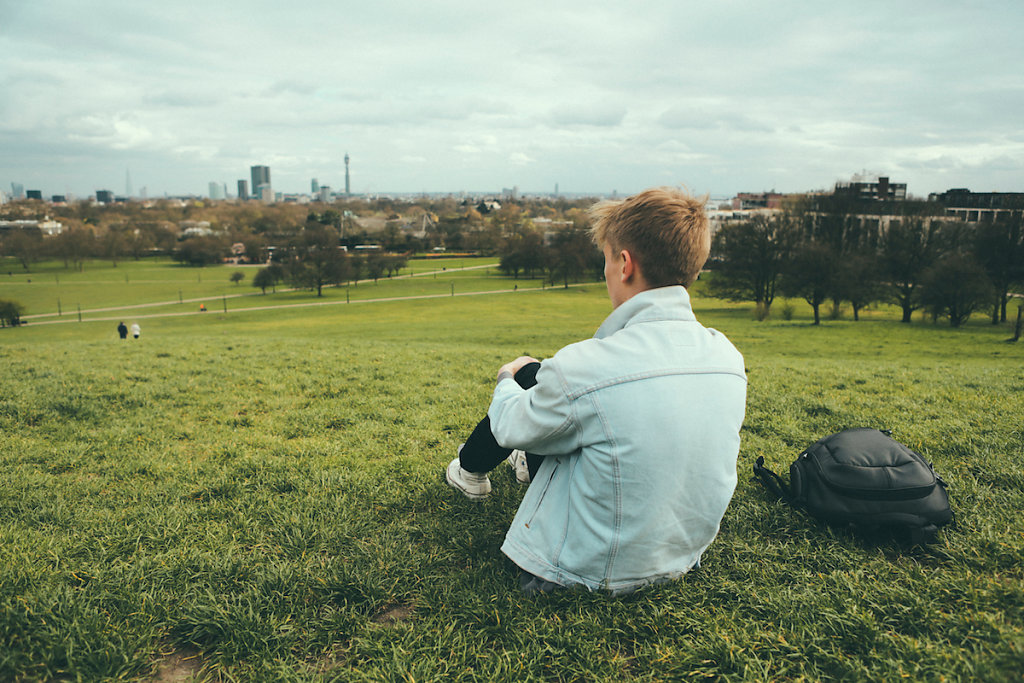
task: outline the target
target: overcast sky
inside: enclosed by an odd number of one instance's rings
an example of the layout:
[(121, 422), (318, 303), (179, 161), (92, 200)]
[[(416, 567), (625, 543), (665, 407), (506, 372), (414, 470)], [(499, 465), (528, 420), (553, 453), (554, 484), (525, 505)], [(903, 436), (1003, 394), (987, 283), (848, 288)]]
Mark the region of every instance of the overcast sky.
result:
[(495, 191), (514, 186), (527, 193), (629, 193), (654, 185), (679, 184), (717, 196), (773, 189), (784, 192), (822, 189), (862, 171), (889, 176), (917, 197), (959, 186), (978, 191), (1024, 191), (1024, 0), (802, 2), (753, 0), (515, 1), (499, 4), (465, 0), (307, 0), (299, 2), (165, 0), (159, 4), (110, 0), (0, 0), (0, 188), (9, 194), (11, 181), (50, 194), (125, 193), (128, 170), (136, 194), (207, 194), (209, 181), (226, 182), (231, 195), (252, 164), (269, 164), (275, 191), (309, 192), (311, 177), (335, 189), (344, 189), (344, 154), (350, 153), (353, 193)]

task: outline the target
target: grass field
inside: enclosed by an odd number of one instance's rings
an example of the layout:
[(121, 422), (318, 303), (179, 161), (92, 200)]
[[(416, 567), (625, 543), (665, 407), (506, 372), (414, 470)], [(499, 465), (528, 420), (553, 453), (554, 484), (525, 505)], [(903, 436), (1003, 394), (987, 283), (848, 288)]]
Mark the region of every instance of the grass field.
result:
[[(443, 485), (442, 469), (487, 406), (497, 365), (523, 352), (542, 357), (594, 331), (609, 310), (603, 284), (535, 291), (528, 280), (514, 293), (260, 311), (234, 311), (145, 319), (140, 340), (120, 341), (108, 320), (0, 330), (0, 558), (0, 680), (72, 679), (187, 680), (767, 680), (1020, 680), (1024, 667), (1024, 345), (1004, 343), (1011, 331), (976, 318), (959, 330), (917, 321), (903, 326), (891, 309), (874, 309), (859, 323), (839, 319), (814, 328), (801, 305), (792, 320), (753, 321), (750, 309), (696, 296), (700, 320), (728, 334), (746, 358), (750, 384), (737, 493), (701, 569), (682, 580), (622, 598), (576, 592), (528, 598), (518, 593), (514, 568), (497, 550), (522, 493), (509, 472), (494, 472), (494, 495), (481, 505), (468, 502)], [(854, 426), (882, 426), (930, 460), (949, 483), (957, 523), (928, 548), (902, 549), (829, 529), (771, 499), (748, 475), (757, 455), (783, 472), (802, 448), (827, 433)], [(511, 281), (467, 270), (465, 290), (508, 289)], [(409, 280), (379, 283), (380, 298), (416, 291)], [(118, 304), (81, 295), (84, 309)], [(8, 286), (0, 282), (0, 298), (23, 299)], [(120, 302), (148, 302), (140, 288)]]
[[(208, 310), (231, 311), (241, 309), (304, 303), (328, 304), (403, 296), (439, 296), (497, 289), (544, 287), (541, 279), (512, 281), (498, 276), (496, 259), (457, 258), (411, 259), (400, 273), (374, 281), (366, 280), (339, 287), (324, 287), (321, 297), (311, 297), (309, 291), (294, 291), (284, 283), (264, 293), (251, 285), (252, 277), (262, 266), (223, 266), (196, 268), (179, 266), (167, 259), (124, 260), (116, 265), (109, 262), (91, 262), (80, 272), (66, 269), (58, 262), (37, 263), (29, 273), (9, 258), (0, 260), (0, 299), (13, 299), (25, 306), (25, 321), (57, 320), (67, 322), (108, 319), (119, 316), (140, 318), (198, 313), (200, 303)], [(245, 279), (239, 284), (230, 282), (230, 275), (240, 271)], [(379, 287), (387, 283), (386, 294)]]

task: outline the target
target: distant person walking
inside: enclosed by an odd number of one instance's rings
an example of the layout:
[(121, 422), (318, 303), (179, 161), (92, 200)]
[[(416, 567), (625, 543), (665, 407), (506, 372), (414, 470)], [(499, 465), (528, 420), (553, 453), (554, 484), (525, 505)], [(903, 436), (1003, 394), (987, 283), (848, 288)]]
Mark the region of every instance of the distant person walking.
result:
[(140, 327), (138, 323), (133, 323), (131, 327), (131, 331), (133, 338), (137, 339), (140, 337), (141, 331)]
[(123, 321), (118, 324), (117, 330), (121, 339), (127, 339), (128, 329)]

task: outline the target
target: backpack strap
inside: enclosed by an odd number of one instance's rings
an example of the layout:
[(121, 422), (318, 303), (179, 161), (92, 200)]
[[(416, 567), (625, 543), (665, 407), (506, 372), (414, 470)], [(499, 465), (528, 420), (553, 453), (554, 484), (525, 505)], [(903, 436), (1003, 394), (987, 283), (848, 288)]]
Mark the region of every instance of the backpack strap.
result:
[(792, 493), (790, 487), (775, 473), (764, 466), (764, 460), (763, 456), (759, 456), (756, 460), (753, 466), (753, 472), (758, 481), (768, 490), (791, 505), (794, 504)]

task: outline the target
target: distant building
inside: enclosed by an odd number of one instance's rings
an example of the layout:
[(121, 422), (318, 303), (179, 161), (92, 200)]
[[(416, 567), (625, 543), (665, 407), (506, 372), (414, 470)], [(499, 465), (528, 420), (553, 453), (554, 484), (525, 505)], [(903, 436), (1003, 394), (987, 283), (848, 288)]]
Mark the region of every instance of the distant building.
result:
[(12, 198), (16, 200), (24, 198), (24, 187), (22, 183), (11, 182), (12, 194)]
[(215, 182), (211, 182), (208, 184), (209, 190), (209, 198), (212, 200), (221, 200), (225, 199), (226, 191), (222, 183)]
[(60, 235), (64, 227), (60, 222), (54, 221), (48, 217), (43, 220), (0, 220), (0, 232), (6, 232), (19, 229), (24, 230), (29, 230), (38, 229), (43, 235), (47, 236)]
[(114, 201), (114, 195), (112, 191), (106, 190), (96, 190), (96, 202), (103, 204), (112, 204)]
[(1024, 213), (1024, 193), (1004, 192), (973, 192), (965, 188), (954, 188), (942, 193), (933, 193), (929, 195), (929, 201), (938, 203), (945, 207), (945, 214), (969, 222), (976, 222), (989, 220), (1002, 214)]
[(251, 166), (251, 178), (253, 191), (257, 197), (262, 198), (262, 187), (271, 187), (270, 170), (268, 166), (259, 165)]
[(888, 176), (879, 176), (875, 181), (867, 181), (856, 179), (849, 181), (836, 182), (833, 195), (846, 196), (857, 199), (883, 201), (887, 200), (902, 201), (906, 199), (906, 183), (891, 183)]
[(216, 233), (212, 229), (209, 221), (199, 221), (187, 220), (178, 222), (179, 228), (183, 237), (189, 237), (210, 236)]
[(316, 195), (320, 194), (320, 186), (317, 178), (311, 178), (311, 194)]
[(348, 153), (346, 152), (344, 159), (345, 167), (345, 193), (346, 197), (351, 196), (350, 183), (349, 166), (350, 158)]
[(275, 202), (275, 194), (269, 184), (264, 184), (257, 187), (257, 195), (262, 202), (269, 204)]
[(51, 202), (55, 204), (62, 204), (66, 203), (67, 199), (65, 195), (52, 195)]
[(39, 190), (28, 190), (26, 193), (26, 198), (31, 199), (42, 200), (42, 192)]
[(325, 203), (330, 203), (332, 198), (331, 195), (331, 190), (330, 186), (319, 186), (317, 191), (318, 195), (319, 201)]
[(245, 200), (249, 199), (248, 180), (240, 179), (237, 181), (238, 197), (241, 200)]
[(769, 192), (752, 193), (746, 192), (739, 193), (732, 199), (732, 210), (739, 210), (770, 209), (779, 209), (784, 195), (773, 191)]

